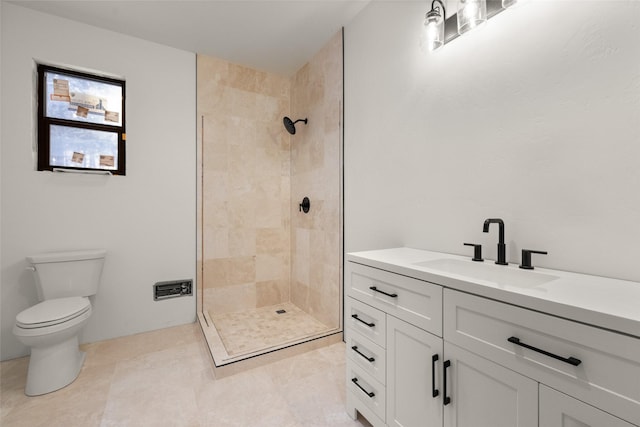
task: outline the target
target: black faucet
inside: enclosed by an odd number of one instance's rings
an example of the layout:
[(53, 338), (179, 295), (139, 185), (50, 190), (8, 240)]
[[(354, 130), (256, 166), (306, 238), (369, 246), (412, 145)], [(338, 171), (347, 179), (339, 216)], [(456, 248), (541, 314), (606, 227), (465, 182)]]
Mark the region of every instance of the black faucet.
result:
[(493, 223), (497, 223), (499, 226), (499, 242), (497, 246), (497, 260), (495, 263), (499, 265), (509, 265), (506, 261), (506, 246), (504, 242), (504, 223), (502, 219), (496, 218), (490, 218), (485, 220), (483, 227), (483, 232), (488, 233), (490, 224)]

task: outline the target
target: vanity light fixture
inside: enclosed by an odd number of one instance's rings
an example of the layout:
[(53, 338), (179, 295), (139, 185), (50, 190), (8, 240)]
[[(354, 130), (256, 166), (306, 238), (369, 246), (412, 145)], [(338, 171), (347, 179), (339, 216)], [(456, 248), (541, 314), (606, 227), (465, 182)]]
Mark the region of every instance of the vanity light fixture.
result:
[(507, 8), (524, 3), (524, 0), (458, 0), (458, 9), (457, 13), (447, 18), (445, 12), (443, 0), (433, 0), (431, 10), (426, 14), (424, 23), (423, 34), (425, 42), (424, 46), (431, 51), (438, 49), (443, 45), (450, 42), (471, 29), (476, 27)]
[(426, 48), (431, 51), (438, 49), (444, 44), (445, 38), (444, 39), (445, 33), (444, 32), (446, 12), (443, 3), (439, 0), (433, 0), (430, 11), (426, 13), (424, 24), (424, 29), (426, 37)]
[(458, 33), (461, 35), (487, 21), (487, 7), (486, 0), (458, 0), (458, 6), (457, 19)]

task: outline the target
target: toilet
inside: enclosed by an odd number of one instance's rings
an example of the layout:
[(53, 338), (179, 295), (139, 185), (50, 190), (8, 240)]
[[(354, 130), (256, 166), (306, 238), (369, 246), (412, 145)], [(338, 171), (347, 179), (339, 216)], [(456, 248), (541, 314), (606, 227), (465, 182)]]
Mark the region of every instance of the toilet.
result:
[(25, 392), (29, 397), (49, 393), (64, 387), (76, 379), (84, 362), (85, 354), (79, 350), (78, 336), (92, 314), (92, 307), (88, 297), (97, 294), (106, 251), (101, 249), (44, 253), (26, 257), (29, 264), (28, 269), (34, 273), (38, 297), (41, 302), (17, 314), (13, 333), (20, 341), (31, 349)]

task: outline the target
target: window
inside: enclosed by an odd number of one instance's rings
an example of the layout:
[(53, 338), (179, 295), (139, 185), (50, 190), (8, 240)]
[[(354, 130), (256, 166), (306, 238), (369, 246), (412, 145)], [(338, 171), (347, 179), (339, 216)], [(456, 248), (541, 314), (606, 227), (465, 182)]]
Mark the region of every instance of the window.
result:
[(89, 171), (106, 171), (119, 175), (125, 175), (125, 81), (47, 66), (39, 64), (38, 69), (38, 170), (70, 169)]

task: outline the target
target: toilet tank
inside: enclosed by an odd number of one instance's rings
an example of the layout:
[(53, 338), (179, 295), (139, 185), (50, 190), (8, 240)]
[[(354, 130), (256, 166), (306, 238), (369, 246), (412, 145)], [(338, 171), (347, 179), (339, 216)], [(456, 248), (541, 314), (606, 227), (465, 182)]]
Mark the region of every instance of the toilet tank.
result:
[(103, 266), (106, 250), (100, 249), (86, 250), (44, 253), (28, 256), (27, 260), (33, 267), (39, 299), (44, 300), (75, 296), (90, 296), (97, 293)]

